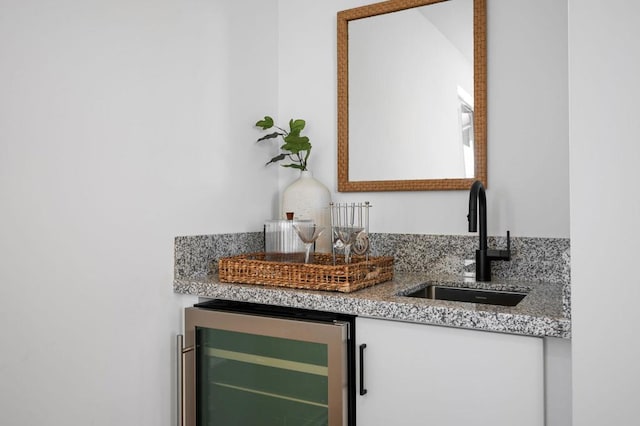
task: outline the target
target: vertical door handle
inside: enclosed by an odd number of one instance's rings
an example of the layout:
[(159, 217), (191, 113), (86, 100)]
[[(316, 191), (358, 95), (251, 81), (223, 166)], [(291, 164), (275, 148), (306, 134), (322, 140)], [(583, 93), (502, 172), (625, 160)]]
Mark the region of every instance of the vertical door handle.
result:
[(184, 418), (184, 393), (185, 389), (184, 380), (184, 363), (183, 350), (184, 346), (183, 342), (184, 336), (178, 333), (177, 338), (177, 406), (177, 426), (184, 426), (185, 423)]
[(364, 349), (368, 346), (365, 344), (361, 344), (359, 347), (359, 355), (360, 359), (359, 368), (359, 374), (360, 388), (359, 392), (361, 396), (367, 394), (367, 389), (365, 389), (364, 384)]
[(186, 348), (184, 346), (184, 336), (178, 333), (177, 338), (177, 349), (176, 347), (177, 362), (177, 426), (185, 426), (186, 424), (185, 401), (186, 397), (185, 374), (185, 368), (186, 354), (194, 349), (194, 346)]

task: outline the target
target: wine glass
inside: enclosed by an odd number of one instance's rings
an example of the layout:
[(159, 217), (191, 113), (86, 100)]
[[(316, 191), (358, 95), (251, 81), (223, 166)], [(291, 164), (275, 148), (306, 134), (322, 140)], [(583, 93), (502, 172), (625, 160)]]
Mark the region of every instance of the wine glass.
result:
[[(363, 237), (366, 237), (368, 225), (368, 214), (369, 203), (346, 203), (330, 204), (332, 224), (334, 264), (335, 264), (335, 249), (343, 250), (344, 254), (345, 264), (351, 263), (351, 252), (353, 247), (355, 254), (365, 254), (368, 249), (368, 238), (363, 241)], [(366, 247), (362, 246), (366, 240)]]
[(338, 240), (344, 252), (344, 257), (346, 265), (351, 262), (351, 249), (359, 234), (363, 231), (363, 227), (349, 226), (345, 226), (337, 228), (337, 234)]
[(305, 264), (309, 263), (310, 253), (311, 248), (313, 244), (320, 236), (326, 228), (325, 226), (322, 226), (311, 223), (295, 223), (293, 227), (305, 246)]

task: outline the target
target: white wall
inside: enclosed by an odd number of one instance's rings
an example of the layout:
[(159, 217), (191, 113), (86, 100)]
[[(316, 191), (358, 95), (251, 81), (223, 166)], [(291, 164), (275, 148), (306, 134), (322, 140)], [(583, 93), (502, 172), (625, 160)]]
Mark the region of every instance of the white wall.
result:
[[(4, 425), (175, 425), (175, 334), (181, 330), (181, 306), (194, 300), (172, 294), (173, 237), (177, 235), (256, 230), (268, 214), (277, 186), (277, 171), (261, 167), (269, 153), (256, 145), (252, 125), (266, 111), (277, 106), (276, 1), (116, 0), (4, 0), (0, 1), (0, 279), (0, 323), (4, 332), (0, 343), (0, 422)], [(254, 41), (257, 33), (268, 50)]]
[[(488, 226), (490, 235), (504, 235), (509, 228), (514, 236), (569, 237), (568, 121), (567, 92), (567, 19), (566, 2), (554, 0), (488, 0), (488, 145), (489, 155)], [(374, 206), (371, 219), (373, 231), (442, 234), (467, 234), (468, 193), (464, 191), (385, 193), (336, 193), (336, 12), (370, 2), (363, 0), (279, 0), (280, 52), (300, 52), (296, 55), (283, 53), (280, 59), (280, 115), (286, 120), (293, 115), (306, 118), (314, 149), (310, 164), (315, 176), (329, 187), (338, 201), (369, 200)], [(281, 175), (281, 187), (293, 180), (296, 175), (286, 169)]]
[(638, 83), (640, 72), (639, 25), (640, 3), (625, 1), (569, 0), (569, 44), (571, 192), (572, 292), (574, 406), (574, 424), (582, 426), (599, 425), (638, 425), (638, 396), (640, 392), (640, 346), (638, 340), (640, 281), (635, 269), (638, 259), (640, 200), (637, 187), (640, 177), (638, 162), (640, 158), (640, 123), (636, 114), (640, 90)]

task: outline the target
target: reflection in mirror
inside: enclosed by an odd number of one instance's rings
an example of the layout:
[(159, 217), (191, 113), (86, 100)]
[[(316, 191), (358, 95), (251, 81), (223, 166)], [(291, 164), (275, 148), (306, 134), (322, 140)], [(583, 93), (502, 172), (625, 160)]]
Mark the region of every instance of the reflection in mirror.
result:
[(460, 125), (464, 166), (464, 173), (463, 177), (468, 178), (472, 178), (475, 176), (474, 157), (474, 118), (473, 99), (464, 93), (459, 93), (459, 103)]
[(468, 189), (475, 178), (486, 182), (485, 70), (484, 49), (484, 0), (391, 0), (338, 13), (338, 130), (338, 191), (370, 191), (448, 189)]

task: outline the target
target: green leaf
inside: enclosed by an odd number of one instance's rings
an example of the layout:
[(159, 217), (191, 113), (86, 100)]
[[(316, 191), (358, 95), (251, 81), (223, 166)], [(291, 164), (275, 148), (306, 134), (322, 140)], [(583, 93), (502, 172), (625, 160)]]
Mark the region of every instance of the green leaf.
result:
[(283, 136), (283, 134), (278, 132), (274, 132), (274, 133), (269, 134), (262, 137), (257, 140), (257, 142), (264, 140), (276, 138), (279, 136)]
[(287, 158), (287, 155), (283, 153), (282, 153), (277, 156), (273, 157), (270, 161), (265, 164), (266, 165), (268, 165), (272, 163), (275, 163), (284, 159)]
[(255, 126), (260, 127), (264, 130), (271, 128), (274, 124), (273, 118), (269, 116), (265, 116), (263, 120), (258, 121), (255, 125)]
[(305, 120), (300, 119), (296, 119), (296, 120), (291, 119), (289, 123), (290, 129), (290, 133), (294, 133), (299, 135), (301, 131), (305, 128), (306, 123)]
[(290, 134), (283, 138), (285, 142), (281, 147), (282, 150), (289, 151), (295, 154), (299, 153), (301, 151), (307, 151), (311, 149), (311, 145), (308, 137)]
[(282, 165), (282, 167), (295, 168), (293, 169), (305, 170), (305, 169), (302, 165), (298, 164), (292, 164), (294, 163), (290, 164)]

